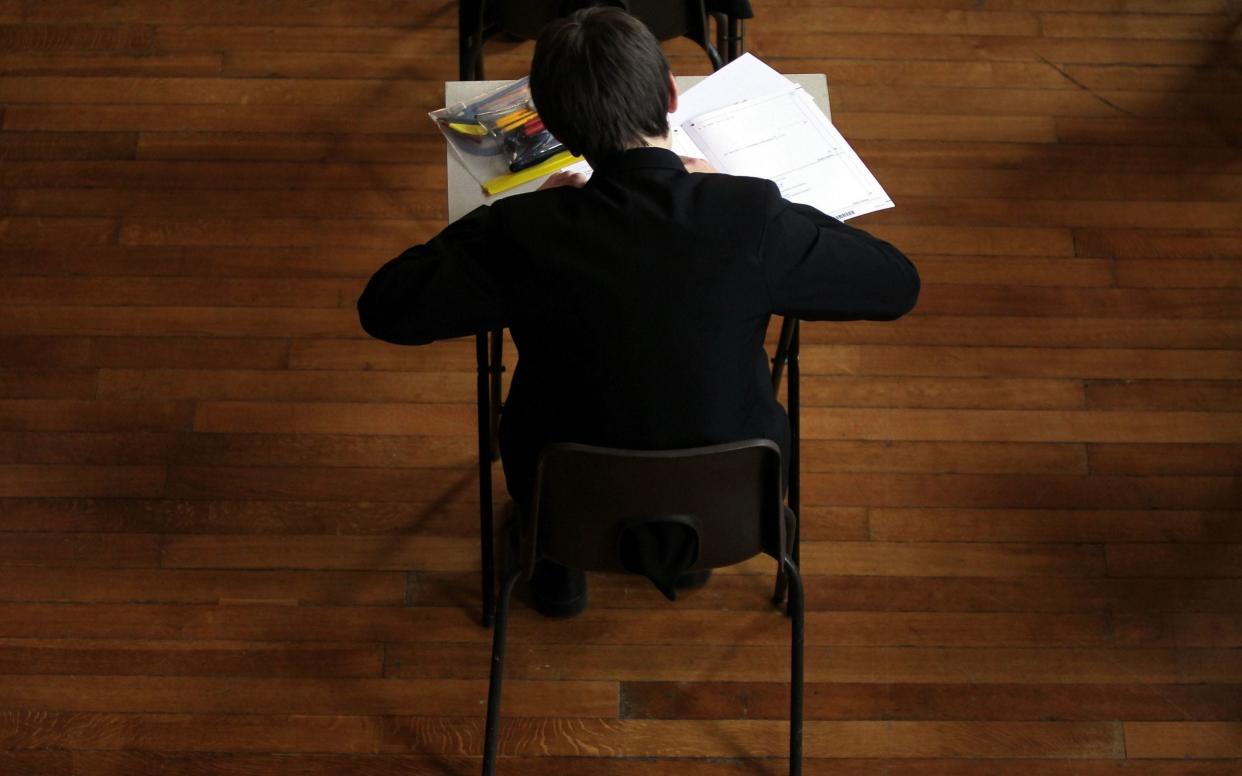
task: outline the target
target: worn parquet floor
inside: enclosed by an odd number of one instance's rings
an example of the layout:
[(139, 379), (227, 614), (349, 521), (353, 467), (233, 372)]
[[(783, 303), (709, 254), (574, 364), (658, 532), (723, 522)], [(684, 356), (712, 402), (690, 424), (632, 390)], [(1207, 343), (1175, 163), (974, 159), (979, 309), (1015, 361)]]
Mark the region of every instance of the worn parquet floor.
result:
[[(447, 0), (0, 0), (0, 774), (25, 775), (371, 776), (469, 774), (478, 769), (490, 634), (478, 626), (472, 342), (405, 350), (365, 339), (352, 306), (366, 276), (388, 256), (435, 233), (445, 220), (443, 145), (426, 118), (455, 72), (455, 5)], [(1242, 55), (1237, 0), (758, 0), (748, 48), (787, 72), (826, 72), (835, 120), (899, 205), (858, 222), (906, 249), (921, 267), (925, 287), (917, 312), (898, 324), (815, 324), (804, 327), (804, 572), (808, 578), (807, 773), (819, 776), (1223, 776), (1242, 772)], [(589, 612), (557, 624), (519, 608), (513, 623), (501, 773), (620, 776), (736, 776), (785, 772), (785, 623), (766, 606), (771, 563), (720, 573), (707, 588), (669, 605), (644, 581), (595, 577)], [(529, 44), (491, 44), (489, 76), (522, 74)], [(668, 44), (679, 73), (707, 72), (690, 43)]]

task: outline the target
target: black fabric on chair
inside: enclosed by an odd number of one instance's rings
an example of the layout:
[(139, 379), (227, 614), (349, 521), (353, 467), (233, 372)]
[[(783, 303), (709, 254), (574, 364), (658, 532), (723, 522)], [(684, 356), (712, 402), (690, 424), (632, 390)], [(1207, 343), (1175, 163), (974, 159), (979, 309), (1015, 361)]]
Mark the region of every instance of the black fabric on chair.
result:
[(484, 80), (483, 51), (485, 41), (498, 34), (506, 34), (520, 39), (533, 40), (548, 22), (584, 7), (595, 5), (609, 5), (622, 7), (644, 22), (658, 39), (663, 41), (685, 36), (703, 48), (715, 70), (722, 66), (721, 56), (709, 39), (709, 11), (719, 24), (723, 21), (731, 32), (740, 36), (740, 19), (751, 17), (748, 0), (685, 0), (459, 0), (459, 71), (461, 80)]
[(521, 535), (504, 544), (518, 548), (519, 558), (507, 557), (496, 615), (483, 761), (483, 776), (494, 774), (508, 609), (513, 588), (521, 577), (530, 578), (538, 562), (545, 559), (585, 572), (642, 572), (663, 590), (681, 573), (734, 565), (764, 553), (778, 560), (778, 607), (788, 590), (787, 612), (792, 620), (790, 774), (801, 774), (802, 706), (803, 590), (795, 558), (797, 518), (783, 503), (780, 449), (773, 441), (762, 439), (680, 450), (633, 451), (574, 444), (556, 444), (544, 449), (539, 465), (529, 514), (521, 516)]
[(671, 516), (667, 518), (633, 521), (621, 527), (618, 536), (618, 556), (624, 569), (629, 572), (647, 577), (669, 600), (676, 600), (676, 584), (679, 577), (688, 572), (698, 559), (700, 544), (697, 521), (684, 516)]

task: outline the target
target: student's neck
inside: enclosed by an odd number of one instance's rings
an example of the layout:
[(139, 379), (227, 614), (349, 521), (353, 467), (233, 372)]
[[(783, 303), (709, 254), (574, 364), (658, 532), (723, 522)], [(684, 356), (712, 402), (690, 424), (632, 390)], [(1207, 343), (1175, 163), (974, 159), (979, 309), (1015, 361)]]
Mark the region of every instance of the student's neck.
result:
[(645, 145), (640, 147), (657, 147), (667, 149), (671, 149), (672, 145), (672, 141), (671, 132), (660, 136), (652, 137), (644, 136)]

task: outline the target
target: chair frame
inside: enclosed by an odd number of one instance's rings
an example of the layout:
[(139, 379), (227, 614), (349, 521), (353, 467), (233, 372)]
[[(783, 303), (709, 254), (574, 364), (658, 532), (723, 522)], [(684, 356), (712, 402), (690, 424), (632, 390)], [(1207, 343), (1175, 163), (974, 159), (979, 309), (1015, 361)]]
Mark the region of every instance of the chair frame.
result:
[[(460, 80), (485, 80), (483, 60), (484, 46), (489, 39), (498, 33), (512, 31), (494, 23), (489, 13), (498, 0), (458, 0), (459, 62)], [(702, 0), (697, 0), (699, 16), (702, 20), (702, 29), (694, 25), (684, 35), (702, 47), (716, 71), (743, 52), (744, 21), (723, 13), (707, 13)], [(716, 46), (709, 41), (709, 16), (716, 25)]]
[[(681, 450), (655, 451), (620, 450), (575, 444), (558, 444), (547, 447), (539, 463), (529, 519), (522, 521), (515, 519), (506, 524), (505, 576), (500, 589), (498, 605), (495, 616), (482, 767), (483, 776), (494, 776), (499, 744), (498, 733), (508, 618), (512, 593), (519, 579), (531, 576), (538, 561), (544, 557), (543, 546), (546, 540), (540, 537), (539, 525), (545, 469), (550, 453), (574, 454), (585, 453), (617, 459), (649, 459), (655, 462), (738, 453), (749, 453), (756, 447), (767, 448), (769, 458), (775, 457), (775, 484), (767, 483), (775, 495), (776, 504), (761, 506), (762, 515), (756, 516), (763, 522), (775, 521), (776, 547), (757, 547), (754, 554), (768, 554), (778, 561), (776, 591), (772, 599), (775, 606), (786, 603), (785, 615), (791, 619), (790, 741), (789, 774), (800, 776), (802, 769), (803, 713), (803, 677), (805, 614), (804, 591), (796, 558), (799, 531), (797, 515), (781, 502), (779, 447), (769, 440), (757, 439)], [(619, 558), (616, 565), (583, 567), (583, 571), (619, 571)], [(517, 546), (520, 558), (513, 558), (511, 548)], [(617, 528), (615, 521), (608, 528)]]

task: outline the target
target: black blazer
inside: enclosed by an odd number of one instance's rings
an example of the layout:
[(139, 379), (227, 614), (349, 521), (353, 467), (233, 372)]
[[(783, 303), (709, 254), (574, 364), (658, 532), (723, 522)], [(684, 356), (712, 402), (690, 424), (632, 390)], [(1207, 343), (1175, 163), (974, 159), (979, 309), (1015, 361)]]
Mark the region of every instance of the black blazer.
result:
[(789, 458), (789, 422), (773, 394), (764, 337), (772, 312), (810, 320), (892, 320), (912, 309), (919, 291), (918, 271), (895, 247), (810, 208), (785, 201), (773, 182), (754, 178), (688, 173), (675, 153), (659, 148), (640, 148), (605, 159), (583, 189), (564, 187), (511, 197), (473, 211), (425, 244), (410, 248), (375, 273), (358, 302), (361, 324), (370, 335), (397, 344), (418, 344), (509, 326), (519, 354), (502, 415), (501, 449), (509, 490), (521, 503), (528, 500), (538, 453), (547, 442), (568, 441), (636, 449), (668, 449), (763, 437), (776, 441)]

